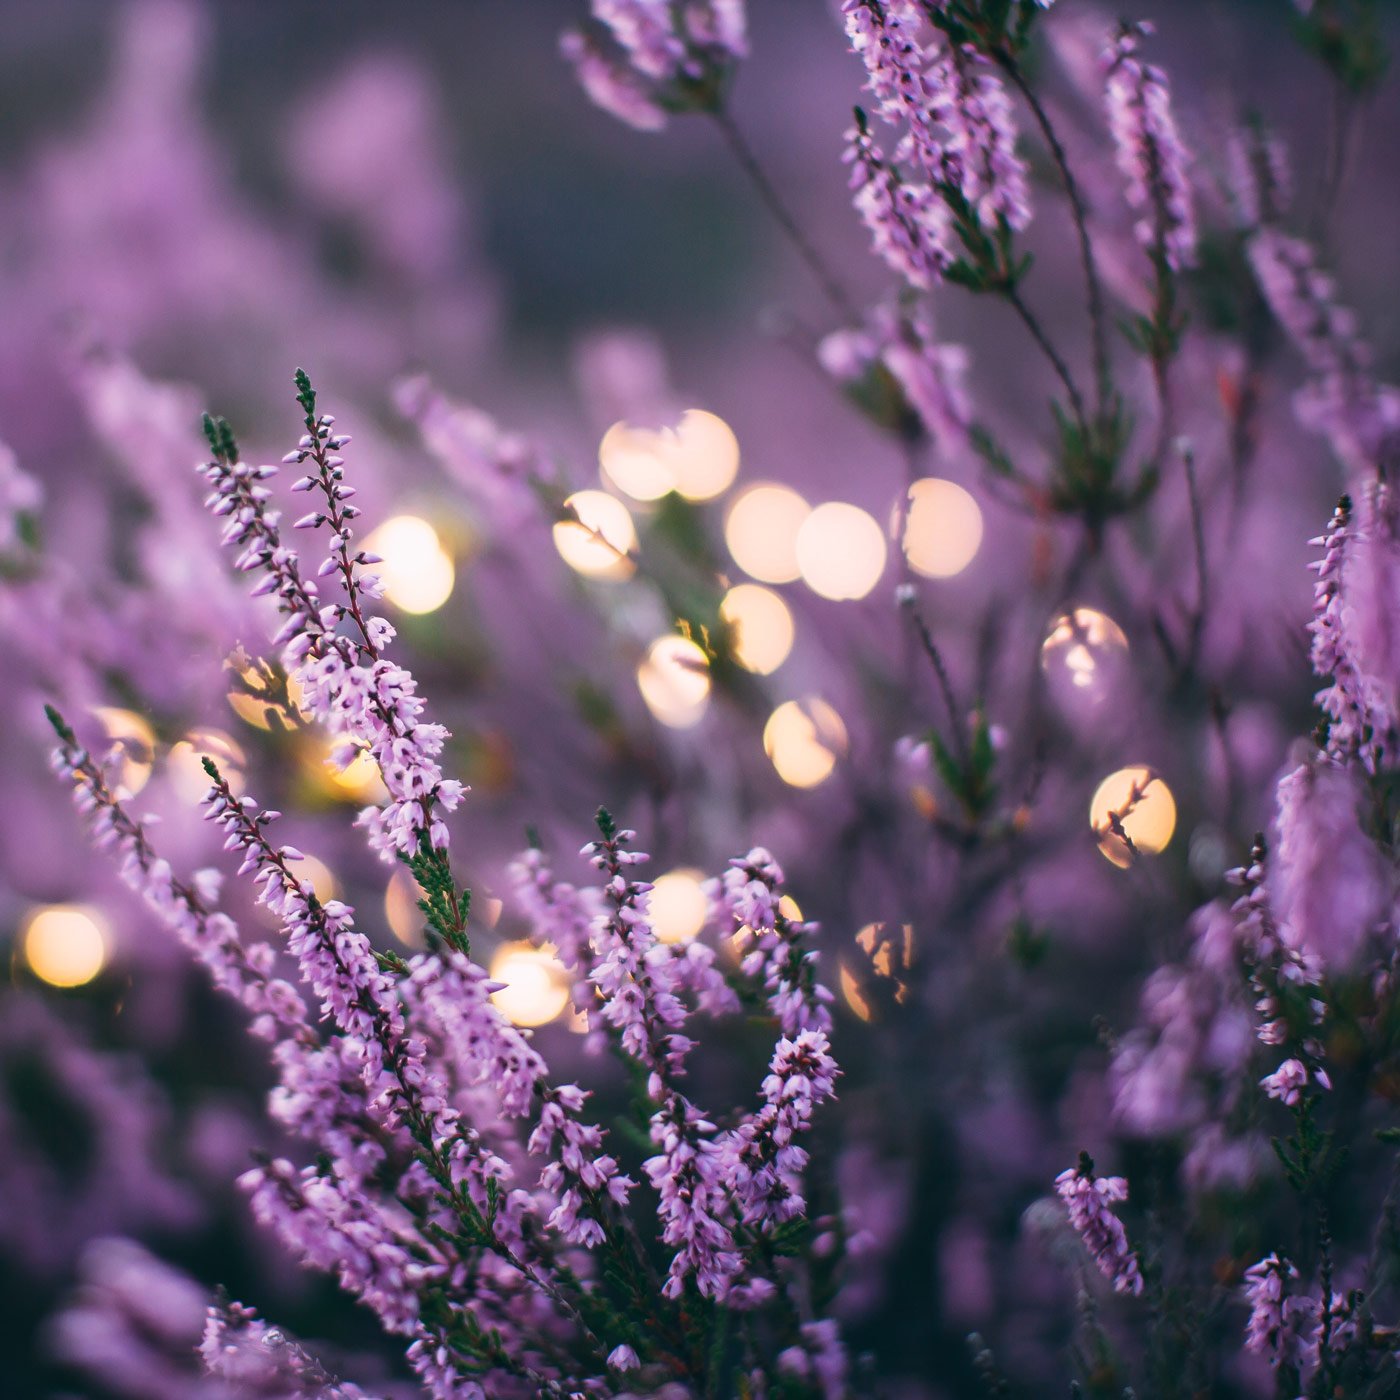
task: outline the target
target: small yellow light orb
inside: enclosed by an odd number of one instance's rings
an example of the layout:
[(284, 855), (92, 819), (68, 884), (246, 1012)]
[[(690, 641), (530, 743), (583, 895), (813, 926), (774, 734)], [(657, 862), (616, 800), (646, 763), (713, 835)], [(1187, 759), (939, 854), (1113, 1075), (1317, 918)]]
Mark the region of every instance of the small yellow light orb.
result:
[(22, 935), (24, 957), (34, 975), (50, 985), (61, 988), (77, 987), (92, 981), (100, 972), (106, 961), (106, 940), (101, 922), (95, 911), (72, 905), (53, 905), (36, 910), (28, 919)]
[(212, 781), (202, 765), (205, 756), (213, 760), (232, 791), (237, 795), (243, 791), (246, 758), (241, 746), (228, 734), (218, 729), (204, 728), (190, 731), (184, 738), (172, 746), (166, 760), (166, 769), (172, 788), (182, 801), (192, 804), (199, 804), (211, 789)]
[(705, 410), (691, 409), (684, 413), (676, 430), (673, 457), (676, 491), (690, 501), (706, 501), (718, 496), (730, 486), (737, 475), (740, 463), (740, 448), (733, 431), (723, 419)]
[(707, 658), (699, 646), (679, 635), (666, 635), (652, 644), (637, 671), (637, 682), (644, 700), (654, 717), (662, 723), (673, 728), (690, 728), (701, 719), (708, 705), (710, 680)]
[(569, 993), (563, 969), (547, 948), (521, 941), (505, 943), (498, 948), (491, 962), (489, 971), (491, 980), (507, 984), (503, 989), (492, 994), (492, 1002), (516, 1026), (531, 1027), (543, 1025), (557, 1017), (569, 1002)]
[(847, 739), (845, 727), (839, 715), (829, 704), (817, 697), (799, 701), (788, 701), (776, 708), (766, 723), (763, 735), (764, 748), (780, 777), (790, 785), (802, 788), (816, 787), (831, 774), (839, 756), (845, 752)]
[(886, 550), (884, 537), (876, 520), (857, 506), (840, 502), (830, 502), (817, 506), (804, 520), (796, 539), (796, 554), (803, 581), (820, 596), (834, 600), (854, 600), (866, 597), (878, 582), (885, 568)]
[(738, 566), (757, 580), (768, 583), (792, 582), (800, 575), (796, 544), (799, 531), (810, 512), (810, 507), (803, 497), (790, 487), (776, 484), (761, 484), (750, 487), (738, 497), (730, 508), (725, 525), (726, 545)]
[(451, 595), (455, 580), (453, 559), (443, 546), (437, 532), (427, 520), (411, 515), (400, 515), (387, 520), (366, 537), (363, 546), (368, 552), (381, 556), (381, 563), (366, 567), (383, 581), (385, 598), (401, 611), (416, 615), (431, 613), (441, 607)]
[(121, 753), (114, 776), (114, 793), (121, 798), (133, 797), (143, 789), (150, 777), (153, 768), (156, 736), (152, 726), (139, 713), (115, 707), (95, 707), (92, 712), (101, 725), (109, 741), (120, 746)]
[(1124, 633), (1113, 619), (1091, 608), (1079, 607), (1056, 618), (1042, 645), (1041, 654), (1042, 667), (1052, 675), (1056, 667), (1063, 667), (1072, 686), (1078, 690), (1091, 690), (1101, 678), (1102, 664), (1106, 653), (1126, 652), (1128, 644)]
[(978, 552), (983, 534), (982, 514), (975, 497), (953, 481), (929, 477), (915, 482), (910, 486), (903, 536), (903, 548), (911, 569), (927, 578), (950, 578), (966, 569)]
[(636, 567), (631, 555), (637, 544), (637, 537), (631, 515), (624, 503), (606, 492), (597, 490), (582, 490), (568, 497), (564, 505), (576, 518), (556, 522), (552, 532), (556, 549), (567, 564), (576, 571), (587, 576), (607, 580), (624, 580), (632, 576)]
[(1176, 824), (1176, 805), (1170, 790), (1148, 767), (1134, 766), (1115, 771), (1102, 781), (1093, 795), (1090, 811), (1091, 826), (1099, 839), (1099, 849), (1113, 864), (1125, 868), (1132, 863), (1133, 856), (1127, 845), (1112, 829), (1111, 814), (1118, 812), (1123, 829), (1139, 855), (1160, 853), (1170, 842)]
[(682, 868), (665, 873), (656, 879), (648, 897), (648, 912), (656, 936), (662, 943), (685, 943), (696, 937), (704, 926), (708, 911), (708, 901), (703, 888), (703, 873), (696, 869)]
[(772, 674), (786, 659), (794, 642), (795, 628), (790, 609), (779, 594), (759, 584), (739, 584), (729, 590), (720, 604), (720, 618), (731, 628), (733, 657), (741, 667), (760, 675)]

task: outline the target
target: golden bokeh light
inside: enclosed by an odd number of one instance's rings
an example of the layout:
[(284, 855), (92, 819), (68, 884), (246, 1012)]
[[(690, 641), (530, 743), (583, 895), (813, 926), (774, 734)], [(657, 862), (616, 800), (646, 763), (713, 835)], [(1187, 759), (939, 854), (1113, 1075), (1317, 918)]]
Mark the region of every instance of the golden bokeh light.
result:
[(692, 501), (710, 500), (727, 489), (736, 477), (740, 462), (739, 444), (728, 424), (715, 414), (693, 408), (684, 412), (675, 428), (651, 429), (618, 422), (607, 431), (599, 447), (600, 470), (604, 479), (635, 500), (652, 502), (673, 491)]
[(913, 951), (913, 927), (910, 923), (899, 924), (897, 932), (885, 923), (868, 923), (857, 932), (855, 940), (858, 947), (865, 953), (876, 976), (895, 981), (894, 997), (901, 1004), (908, 999), (909, 987), (902, 977), (912, 963)]
[(787, 659), (794, 641), (795, 627), (791, 611), (780, 595), (759, 584), (738, 584), (727, 592), (719, 607), (720, 618), (731, 629), (731, 642), (734, 659), (743, 668), (759, 675), (770, 675)]
[(637, 536), (631, 515), (624, 503), (608, 493), (600, 490), (581, 490), (568, 497), (564, 507), (578, 518), (558, 521), (552, 531), (555, 547), (567, 565), (583, 575), (604, 580), (624, 580), (632, 576), (636, 567), (631, 555), (637, 544)]
[(368, 567), (383, 581), (385, 598), (401, 611), (416, 615), (431, 613), (441, 607), (451, 595), (455, 580), (455, 568), (451, 556), (443, 546), (437, 532), (427, 520), (411, 515), (401, 515), (389, 519), (372, 531), (363, 542), (363, 549), (381, 557), (381, 562)]
[(672, 457), (669, 429), (654, 430), (619, 422), (607, 430), (599, 446), (600, 471), (604, 480), (635, 500), (655, 501), (676, 488), (676, 475)]
[(74, 905), (52, 905), (35, 910), (24, 924), (22, 943), (25, 960), (35, 976), (52, 986), (66, 988), (81, 986), (93, 980), (101, 971), (107, 956), (106, 935), (96, 911)]
[(665, 635), (653, 643), (637, 670), (637, 682), (645, 703), (658, 721), (672, 728), (689, 728), (701, 719), (708, 705), (710, 686), (708, 661), (700, 646), (679, 635)]
[(166, 759), (166, 769), (172, 788), (182, 801), (192, 804), (199, 804), (210, 790), (211, 780), (203, 766), (203, 759), (207, 757), (213, 760), (232, 791), (237, 795), (243, 791), (246, 758), (241, 746), (229, 734), (217, 729), (205, 728), (190, 731), (184, 738), (172, 746)]
[(808, 503), (798, 492), (785, 485), (766, 483), (749, 487), (731, 504), (725, 525), (726, 544), (737, 565), (754, 578), (766, 583), (793, 582), (800, 574), (797, 550), (797, 536), (810, 511)]
[(1086, 607), (1079, 607), (1056, 618), (1042, 644), (1041, 655), (1042, 666), (1049, 672), (1062, 666), (1076, 689), (1089, 689), (1100, 679), (1101, 665), (1105, 653), (1126, 652), (1128, 645), (1126, 637), (1116, 622), (1105, 614)]
[(858, 980), (844, 962), (839, 965), (839, 984), (844, 999), (851, 1010), (861, 1021), (870, 1022), (873, 1016), (873, 1009), (863, 993)]
[(489, 971), (491, 980), (507, 984), (490, 997), (498, 1010), (517, 1026), (532, 1027), (543, 1025), (558, 1017), (570, 1000), (564, 970), (546, 947), (537, 948), (528, 942), (517, 941), (502, 944), (493, 956)]
[(318, 775), (324, 777), (331, 792), (343, 800), (363, 805), (378, 804), (387, 799), (388, 795), (376, 762), (367, 750), (361, 749), (342, 771), (330, 759), (326, 752), (316, 764)]
[(723, 419), (705, 410), (691, 409), (683, 414), (677, 429), (674, 455), (676, 490), (685, 498), (698, 502), (712, 499), (728, 489), (737, 475), (740, 463), (740, 447), (732, 429)]
[(903, 549), (910, 566), (916, 572), (928, 578), (950, 578), (965, 570), (977, 554), (983, 537), (982, 513), (975, 498), (961, 486), (949, 480), (930, 477), (914, 482), (909, 488), (903, 535)]
[(152, 727), (139, 713), (115, 707), (95, 707), (92, 712), (112, 745), (121, 748), (113, 778), (115, 795), (124, 798), (133, 797), (143, 789), (150, 777), (153, 768), (156, 736)]
[(405, 870), (397, 870), (392, 877), (386, 889), (384, 903), (386, 919), (393, 934), (403, 945), (419, 950), (425, 946), (423, 933), (424, 917), (416, 902), (421, 896), (415, 880)]
[(294, 863), (292, 869), (300, 881), (310, 883), (318, 901), (324, 902), (338, 897), (338, 884), (333, 873), (327, 865), (315, 856), (304, 855), (302, 860)]
[[(286, 730), (296, 728), (300, 721), (296, 711), (269, 691), (266, 678), (256, 667), (248, 666), (237, 672), (240, 684), (232, 686), (226, 694), (227, 702), (236, 715), (249, 725), (264, 731), (269, 731), (275, 728)], [(286, 699), (295, 705), (292, 683), (289, 677)]]
[(817, 786), (831, 774), (839, 756), (846, 751), (847, 733), (839, 714), (823, 700), (813, 697), (798, 701), (788, 701), (777, 707), (766, 722), (763, 735), (764, 748), (780, 777), (791, 786), (806, 788)]
[(1104, 779), (1093, 794), (1090, 810), (1090, 824), (1099, 839), (1099, 850), (1114, 864), (1124, 869), (1133, 863), (1133, 853), (1113, 828), (1113, 814), (1117, 813), (1123, 830), (1139, 854), (1157, 854), (1167, 847), (1174, 832), (1176, 821), (1176, 805), (1172, 794), (1166, 785), (1149, 767), (1136, 766), (1119, 769)]
[(876, 520), (857, 506), (841, 502), (827, 502), (815, 508), (802, 523), (796, 538), (796, 554), (802, 580), (818, 595), (831, 600), (854, 600), (866, 597), (879, 581), (886, 565), (886, 549), (884, 537)]
[(648, 910), (653, 929), (658, 939), (664, 943), (685, 943), (696, 937), (704, 926), (708, 912), (708, 900), (703, 888), (703, 872), (690, 868), (680, 868), (660, 875), (655, 881), (648, 897)]

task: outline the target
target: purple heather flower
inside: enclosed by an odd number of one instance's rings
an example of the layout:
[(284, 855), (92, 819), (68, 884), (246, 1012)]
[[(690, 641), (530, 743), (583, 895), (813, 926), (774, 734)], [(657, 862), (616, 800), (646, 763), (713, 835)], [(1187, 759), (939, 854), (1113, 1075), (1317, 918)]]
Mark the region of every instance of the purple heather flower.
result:
[(731, 1160), (729, 1180), (745, 1224), (766, 1231), (806, 1212), (806, 1202), (802, 1192), (802, 1177), (809, 1155), (795, 1140), (808, 1130), (815, 1107), (832, 1096), (839, 1071), (829, 1051), (827, 1036), (823, 1030), (803, 1030), (794, 1039), (782, 1038), (777, 1045), (762, 1090), (765, 1102), (761, 1110), (726, 1136), (722, 1147)]
[[(327, 604), (320, 598), (316, 581), (303, 579), (296, 554), (283, 544), (266, 482), (278, 469), (216, 459), (200, 468), (214, 490), (206, 502), (214, 515), (228, 518), (223, 542), (243, 547), (234, 567), (263, 574), (253, 593), (274, 593), (286, 622), (273, 640), (283, 647), (283, 663), (302, 688), (302, 708), (325, 724), (336, 741), (333, 751), (344, 767), (364, 748), (375, 759), (391, 798), (383, 808), (368, 808), (360, 815), (373, 847), (386, 862), (417, 850), (424, 833), (435, 848), (445, 847), (449, 835), (443, 817), (460, 803), (467, 789), (459, 782), (444, 778), (437, 760), (448, 734), (442, 726), (422, 721), (424, 706), (412, 675), (380, 654), (394, 631), (385, 619), (364, 615), (361, 604), (380, 593), (378, 579), (362, 571), (370, 556), (351, 548), (352, 520), (358, 515), (337, 454), (350, 438), (332, 431), (333, 417), (322, 414), (287, 459), (299, 463), (310, 459), (315, 471), (294, 483), (293, 491), (319, 490), (327, 504), (296, 522), (301, 528), (331, 527), (330, 552), (317, 575), (338, 574), (347, 602)], [(359, 633), (358, 641), (335, 631), (343, 620), (352, 620)]]
[(1278, 841), (1272, 871), (1275, 882), (1274, 905), (1288, 941), (1334, 974), (1353, 970), (1389, 906), (1386, 876), (1374, 845), (1360, 823), (1364, 795), (1353, 772), (1322, 756), (1304, 763), (1280, 780), (1277, 790)]
[(1158, 67), (1141, 59), (1140, 42), (1154, 31), (1149, 23), (1124, 23), (1116, 30), (1103, 56), (1106, 108), (1120, 170), (1126, 180), (1127, 200), (1136, 218), (1135, 230), (1139, 243), (1154, 259), (1160, 257), (1168, 268), (1177, 272), (1194, 263), (1196, 232), (1191, 188), (1187, 174), (1188, 157), (1177, 133), (1166, 74)]
[(659, 131), (666, 125), (666, 112), (651, 96), (647, 85), (624, 62), (608, 53), (593, 34), (572, 30), (560, 36), (560, 53), (571, 65), (580, 84), (594, 105), (635, 129), (643, 131)]
[(848, 1394), (849, 1362), (836, 1323), (827, 1319), (803, 1324), (800, 1329), (801, 1344), (784, 1350), (777, 1359), (779, 1371), (813, 1383), (823, 1400), (839, 1400)]
[(920, 183), (907, 183), (879, 151), (866, 125), (860, 120), (846, 132), (847, 148), (844, 160), (851, 165), (850, 187), (854, 190), (854, 205), (871, 236), (874, 251), (895, 271), (913, 286), (929, 291), (957, 258), (952, 241), (952, 216), (930, 186)]
[(947, 452), (963, 445), (973, 415), (966, 384), (970, 356), (964, 346), (937, 342), (926, 311), (908, 312), (881, 305), (861, 329), (844, 328), (831, 333), (819, 343), (817, 353), (823, 368), (839, 383), (856, 394), (859, 402), (878, 402), (884, 396), (871, 378), (884, 372), (896, 387), (903, 406), (914, 412), (928, 434)]
[[(1275, 1072), (1259, 1080), (1268, 1097), (1280, 1100), (1285, 1106), (1292, 1107), (1298, 1104), (1309, 1081), (1309, 1070), (1300, 1060), (1291, 1058), (1284, 1061)], [(1330, 1082), (1324, 1070), (1314, 1070), (1313, 1079), (1323, 1088), (1330, 1088)]]
[(1325, 435), (1344, 464), (1357, 473), (1384, 466), (1396, 452), (1400, 431), (1400, 391), (1376, 381), (1372, 371), (1373, 352), (1359, 332), (1356, 314), (1338, 303), (1334, 279), (1321, 269), (1316, 252), (1308, 243), (1266, 226), (1251, 238), (1248, 251), (1260, 287), (1276, 318), (1302, 355), (1313, 379), (1295, 401), (1295, 410), (1303, 424)]
[(865, 66), (876, 113), (899, 133), (893, 161), (877, 145), (861, 110), (845, 138), (854, 206), (870, 232), (875, 252), (911, 285), (928, 291), (957, 260), (956, 219), (970, 219), (992, 231), (1002, 222), (1014, 229), (1024, 227), (1031, 219), (1025, 166), (1016, 152), (1010, 100), (992, 63), (973, 47), (946, 43), (935, 33), (926, 47), (920, 36), (921, 20), (916, 8), (902, 0), (844, 0), (848, 41)]
[[(591, 0), (592, 27), (588, 30), (568, 30), (560, 38), (561, 53), (574, 67), (582, 86), (595, 104), (638, 130), (658, 130), (665, 125), (667, 111), (714, 108), (721, 79), (734, 64), (748, 55), (745, 0), (689, 0), (681, 6), (666, 0)], [(600, 40), (604, 34), (610, 40), (606, 48)]]
[(280, 1397), (284, 1400), (370, 1400), (366, 1392), (329, 1374), (323, 1365), (298, 1342), (261, 1320), (254, 1310), (234, 1301), (219, 1301), (208, 1308), (205, 1329), (198, 1349), (207, 1376), (230, 1383), (236, 1395)]
[(1071, 1225), (1080, 1236), (1102, 1274), (1111, 1281), (1116, 1292), (1139, 1295), (1144, 1285), (1137, 1257), (1128, 1242), (1124, 1228), (1111, 1207), (1128, 1199), (1127, 1181), (1120, 1177), (1096, 1177), (1092, 1165), (1086, 1154), (1081, 1154), (1080, 1164), (1061, 1173), (1056, 1179), (1056, 1188), (1068, 1211)]
[(1245, 1298), (1251, 1310), (1246, 1332), (1246, 1348), (1267, 1358), (1272, 1366), (1300, 1365), (1304, 1356), (1303, 1328), (1317, 1316), (1317, 1304), (1309, 1298), (1289, 1295), (1289, 1285), (1298, 1280), (1298, 1272), (1291, 1262), (1273, 1253), (1245, 1271)]
[(1227, 150), (1230, 191), (1237, 219), (1243, 229), (1253, 229), (1276, 222), (1288, 208), (1292, 195), (1292, 174), (1286, 149), (1281, 140), (1257, 122), (1232, 131)]
[(746, 856), (732, 860), (720, 880), (719, 908), (734, 934), (743, 972), (762, 988), (769, 1010), (778, 1020), (784, 1035), (793, 1037), (806, 1030), (829, 1032), (831, 992), (815, 979), (818, 955), (804, 945), (816, 926), (792, 921), (781, 912), (783, 872), (769, 852), (757, 847)]

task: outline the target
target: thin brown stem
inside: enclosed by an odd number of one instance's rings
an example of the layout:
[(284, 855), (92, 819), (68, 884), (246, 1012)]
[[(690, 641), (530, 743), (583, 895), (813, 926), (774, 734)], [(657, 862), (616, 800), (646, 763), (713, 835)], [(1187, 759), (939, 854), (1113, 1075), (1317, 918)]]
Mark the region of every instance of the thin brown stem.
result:
[(803, 231), (758, 160), (747, 140), (728, 111), (720, 107), (712, 114), (715, 122), (737, 162), (754, 187), (761, 200), (811, 272), (828, 300), (845, 321), (856, 324), (861, 318), (852, 299)]
[(999, 49), (992, 54), (1027, 104), (1049, 148), (1068, 200), (1079, 246), (1081, 266), (1086, 285), (1096, 385), (1096, 410), (1101, 417), (1112, 392), (1112, 383), (1108, 349), (1104, 299), (1097, 261), (1088, 227), (1087, 209), (1067, 156), (1047, 113), (1027, 81), (1015, 59), (1009, 52)]
[(1026, 304), (1014, 282), (1008, 282), (1001, 290), (1007, 301), (1017, 313), (1037, 345), (1048, 359), (1066, 391), (1074, 418), (1086, 440), (1089, 436), (1088, 423), (1082, 397), (1065, 362), (1035, 315)]

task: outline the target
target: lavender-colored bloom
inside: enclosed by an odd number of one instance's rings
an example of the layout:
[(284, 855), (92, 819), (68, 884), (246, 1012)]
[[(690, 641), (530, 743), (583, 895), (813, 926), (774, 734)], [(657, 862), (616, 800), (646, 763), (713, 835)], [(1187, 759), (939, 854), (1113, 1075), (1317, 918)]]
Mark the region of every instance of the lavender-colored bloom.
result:
[(1353, 772), (1323, 758), (1306, 762), (1280, 780), (1277, 791), (1278, 854), (1272, 868), (1275, 881), (1274, 904), (1288, 940), (1334, 974), (1353, 970), (1388, 908), (1387, 884), (1376, 849), (1361, 825), (1361, 805), (1364, 799)]
[(26, 521), (37, 512), (43, 501), (43, 491), (37, 480), (20, 469), (16, 454), (5, 444), (0, 441), (0, 559), (23, 552)]
[(1227, 150), (1229, 189), (1240, 228), (1250, 230), (1276, 222), (1287, 210), (1292, 198), (1292, 175), (1286, 148), (1278, 137), (1258, 123), (1251, 123), (1232, 131)]
[[(847, 0), (843, 6), (849, 43), (866, 66), (868, 87), (880, 116), (902, 134), (896, 152), (941, 199), (953, 198), (968, 207), (982, 227), (993, 230), (1002, 220), (1012, 228), (1024, 228), (1031, 216), (1025, 164), (1018, 155), (1010, 99), (991, 61), (972, 46), (946, 43), (937, 34), (927, 46), (919, 38), (920, 18), (915, 8), (902, 2), (880, 3), (876, 0)], [(888, 207), (904, 206), (904, 217), (913, 217), (923, 195), (901, 196), (899, 178), (887, 169), (883, 180), (874, 177), (878, 159), (854, 140), (857, 158), (870, 172), (857, 187), (857, 206), (877, 241), (877, 250), (888, 257), (876, 225), (889, 223)], [(938, 216), (929, 211), (921, 216), (932, 228)], [(935, 244), (947, 235), (942, 229), (933, 235)]]
[(815, 1107), (833, 1095), (838, 1069), (829, 1052), (827, 1034), (821, 1030), (803, 1030), (792, 1039), (780, 1038), (762, 1087), (764, 1107), (727, 1137), (724, 1146), (732, 1161), (729, 1178), (745, 1224), (766, 1231), (806, 1212), (806, 1202), (802, 1192), (802, 1177), (809, 1153), (795, 1141), (808, 1130)]
[(801, 1345), (787, 1349), (778, 1356), (779, 1371), (813, 1383), (822, 1400), (839, 1400), (848, 1393), (849, 1363), (836, 1323), (827, 1319), (803, 1324), (800, 1330)]
[(1274, 314), (1303, 357), (1314, 378), (1294, 403), (1299, 420), (1327, 437), (1341, 460), (1353, 471), (1370, 471), (1387, 463), (1395, 453), (1400, 429), (1400, 391), (1376, 381), (1372, 371), (1373, 352), (1360, 333), (1355, 313), (1338, 303), (1334, 279), (1321, 269), (1315, 250), (1306, 242), (1269, 227), (1258, 230), (1247, 249), (1259, 284)]
[(1288, 1059), (1283, 1062), (1275, 1072), (1261, 1079), (1260, 1084), (1270, 1098), (1278, 1099), (1288, 1108), (1298, 1104), (1309, 1081), (1308, 1068), (1298, 1059)]
[[(572, 64), (582, 86), (595, 104), (638, 130), (660, 130), (669, 111), (714, 110), (720, 85), (731, 66), (748, 55), (745, 0), (689, 0), (681, 6), (666, 0), (591, 0), (592, 29), (565, 31), (560, 40), (561, 53)], [(610, 44), (605, 48), (600, 39), (605, 34)]]
[(233, 1385), (236, 1395), (277, 1397), (282, 1400), (372, 1400), (360, 1387), (338, 1380), (298, 1342), (259, 1318), (256, 1311), (239, 1303), (221, 1300), (208, 1307), (205, 1329), (198, 1349), (207, 1375)]
[(874, 311), (863, 328), (843, 328), (829, 334), (818, 345), (817, 354), (822, 367), (876, 418), (902, 428), (911, 411), (928, 434), (947, 452), (963, 445), (973, 414), (966, 383), (970, 356), (965, 346), (938, 342), (926, 312), (910, 312), (883, 305)]
[(944, 204), (927, 184), (908, 184), (879, 151), (862, 117), (858, 120), (846, 133), (847, 149), (844, 158), (852, 167), (850, 179), (856, 209), (870, 233), (874, 250), (890, 267), (913, 286), (930, 290), (957, 258), (952, 241), (952, 218)]
[(1128, 1242), (1124, 1228), (1111, 1207), (1128, 1199), (1127, 1181), (1120, 1177), (1097, 1177), (1087, 1154), (1081, 1154), (1080, 1164), (1063, 1172), (1056, 1178), (1056, 1188), (1068, 1211), (1071, 1225), (1080, 1236), (1102, 1274), (1113, 1283), (1116, 1292), (1137, 1295), (1142, 1292), (1144, 1283), (1137, 1258)]
[(762, 988), (769, 1009), (778, 1020), (785, 1037), (811, 1030), (829, 1032), (831, 992), (816, 981), (817, 953), (804, 945), (816, 926), (791, 920), (781, 911), (783, 872), (769, 852), (757, 847), (746, 856), (731, 861), (721, 880), (718, 901), (720, 912), (733, 929), (743, 972)]
[(666, 125), (666, 112), (651, 96), (647, 86), (625, 63), (606, 52), (594, 35), (580, 31), (566, 31), (560, 38), (560, 53), (571, 65), (580, 84), (594, 105), (636, 130), (659, 131)]
[(1299, 1365), (1303, 1359), (1305, 1348), (1303, 1328), (1316, 1317), (1316, 1302), (1305, 1297), (1289, 1296), (1289, 1285), (1298, 1280), (1298, 1272), (1291, 1262), (1273, 1253), (1245, 1271), (1245, 1298), (1251, 1310), (1246, 1332), (1246, 1348), (1267, 1358), (1272, 1366)]
[(1158, 67), (1141, 59), (1140, 42), (1154, 31), (1148, 23), (1123, 23), (1115, 33), (1103, 57), (1106, 109), (1120, 170), (1126, 180), (1127, 200), (1136, 217), (1135, 231), (1140, 245), (1155, 259), (1159, 258), (1174, 272), (1194, 263), (1196, 234), (1191, 187), (1187, 175), (1188, 155), (1177, 133), (1166, 74)]
[[(337, 575), (347, 602), (325, 604), (314, 580), (303, 579), (296, 554), (283, 544), (266, 482), (277, 470), (218, 457), (200, 468), (213, 489), (207, 503), (214, 515), (228, 518), (223, 542), (242, 547), (235, 567), (264, 574), (253, 593), (274, 593), (286, 622), (273, 640), (283, 647), (283, 662), (301, 685), (303, 709), (324, 722), (337, 740), (333, 753), (344, 767), (364, 748), (375, 759), (391, 798), (383, 808), (368, 808), (360, 815), (373, 847), (387, 861), (415, 852), (424, 836), (438, 849), (449, 839), (443, 815), (458, 806), (466, 790), (460, 782), (444, 778), (437, 760), (448, 734), (442, 726), (422, 721), (424, 706), (412, 675), (381, 655), (395, 631), (385, 619), (364, 613), (363, 605), (383, 591), (377, 578), (362, 571), (376, 560), (351, 548), (352, 522), (358, 515), (338, 454), (350, 438), (332, 432), (333, 417), (308, 412), (308, 432), (287, 459), (300, 463), (310, 459), (315, 471), (294, 483), (293, 491), (319, 490), (327, 505), (299, 519), (298, 528), (330, 527), (330, 551), (317, 576)], [(353, 639), (334, 631), (343, 620), (352, 621), (359, 636)]]

